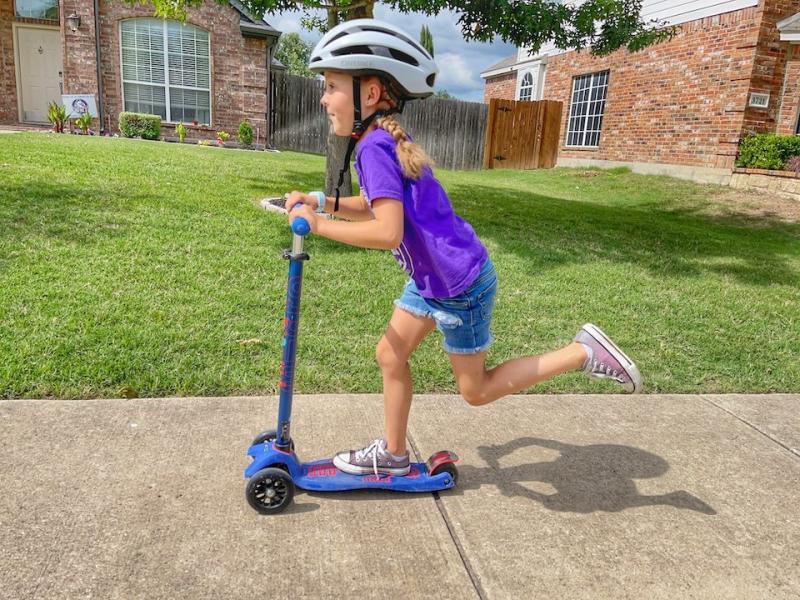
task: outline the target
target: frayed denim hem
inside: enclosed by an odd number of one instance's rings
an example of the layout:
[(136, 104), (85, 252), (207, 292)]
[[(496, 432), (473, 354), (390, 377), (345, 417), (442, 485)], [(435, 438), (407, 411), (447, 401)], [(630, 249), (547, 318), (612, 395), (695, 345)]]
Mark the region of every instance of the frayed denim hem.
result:
[(394, 300), (394, 305), (399, 308), (413, 315), (421, 317), (429, 318), (433, 318), (429, 311), (423, 311), (411, 306), (401, 302), (399, 299)]
[(474, 349), (468, 349), (454, 348), (450, 346), (445, 342), (443, 342), (443, 347), (445, 351), (450, 354), (466, 355), (470, 355), (479, 353), (484, 351), (488, 349), (495, 340), (494, 336), (490, 336), (490, 339), (484, 344)]

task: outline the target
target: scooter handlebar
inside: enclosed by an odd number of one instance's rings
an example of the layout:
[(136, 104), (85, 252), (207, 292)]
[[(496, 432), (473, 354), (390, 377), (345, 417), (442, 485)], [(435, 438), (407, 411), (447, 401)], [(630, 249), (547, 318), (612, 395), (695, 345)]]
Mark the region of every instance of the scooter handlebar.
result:
[[(306, 236), (310, 233), (311, 229), (310, 225), (306, 219), (302, 217), (298, 217), (292, 221), (291, 226), (293, 233), (302, 237)], [(296, 204), (292, 210), (297, 207), (302, 205)]]

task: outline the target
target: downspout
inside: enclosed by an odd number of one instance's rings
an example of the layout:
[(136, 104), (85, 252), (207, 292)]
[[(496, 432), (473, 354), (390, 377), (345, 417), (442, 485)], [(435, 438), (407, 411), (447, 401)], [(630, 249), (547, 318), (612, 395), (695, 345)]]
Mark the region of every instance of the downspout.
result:
[(267, 150), (272, 147), (272, 121), (271, 117), (273, 109), (272, 80), (272, 74), (271, 67), (274, 45), (273, 40), (269, 39), (267, 46), (266, 61), (266, 88), (267, 110), (265, 116), (265, 144), (264, 149)]
[(98, 100), (97, 102), (98, 116), (100, 123), (99, 132), (101, 134), (105, 133), (104, 121), (103, 98), (103, 91), (100, 46), (100, 21), (98, 0), (94, 0), (95, 33), (96, 51), (97, 80)]

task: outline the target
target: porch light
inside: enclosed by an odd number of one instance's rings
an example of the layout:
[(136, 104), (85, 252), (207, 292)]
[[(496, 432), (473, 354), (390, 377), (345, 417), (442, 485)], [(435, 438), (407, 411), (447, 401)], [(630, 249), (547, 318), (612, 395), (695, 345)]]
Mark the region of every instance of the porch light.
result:
[(65, 17), (65, 23), (73, 33), (80, 27), (81, 20), (80, 16), (73, 12), (71, 14)]

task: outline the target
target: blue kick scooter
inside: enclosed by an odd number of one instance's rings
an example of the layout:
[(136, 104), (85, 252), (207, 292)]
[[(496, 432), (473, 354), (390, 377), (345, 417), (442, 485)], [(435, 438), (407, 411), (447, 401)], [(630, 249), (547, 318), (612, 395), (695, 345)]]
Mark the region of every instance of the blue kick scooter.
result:
[(436, 452), (424, 463), (411, 463), (409, 473), (404, 476), (378, 475), (350, 475), (338, 470), (330, 458), (304, 463), (298, 458), (290, 432), (292, 400), (303, 264), (310, 257), (303, 250), (304, 237), (311, 231), (306, 219), (299, 218), (292, 221), (293, 241), (292, 249), (284, 251), (283, 258), (289, 260), (289, 270), (284, 330), (277, 430), (262, 431), (253, 441), (247, 452), (252, 461), (245, 471), (247, 501), (258, 512), (268, 514), (281, 512), (291, 504), (296, 486), (305, 490), (327, 492), (360, 489), (384, 489), (409, 492), (432, 492), (451, 488), (456, 485), (458, 474), (454, 463), (459, 459), (453, 452), (445, 451)]

